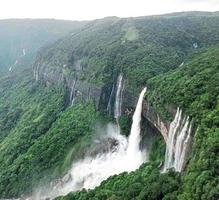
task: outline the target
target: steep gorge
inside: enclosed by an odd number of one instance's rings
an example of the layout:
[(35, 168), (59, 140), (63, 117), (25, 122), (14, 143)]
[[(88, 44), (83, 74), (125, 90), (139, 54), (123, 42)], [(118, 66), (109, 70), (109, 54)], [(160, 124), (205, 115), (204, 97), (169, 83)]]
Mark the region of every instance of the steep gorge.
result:
[[(131, 129), (131, 119), (138, 104), (138, 96), (143, 87), (148, 86), (147, 94), (141, 96), (142, 111), (137, 115), (143, 117), (135, 132), (141, 124), (141, 141), (137, 138), (131, 139), (141, 150), (151, 142), (149, 158), (150, 162), (144, 164), (138, 169), (133, 172), (111, 177), (100, 183), (104, 179), (118, 172), (108, 173), (97, 181), (99, 186), (93, 190), (75, 192), (62, 199), (87, 199), (91, 197), (99, 199), (130, 199), (130, 197), (156, 199), (176, 199), (176, 195), (181, 199), (207, 199), (214, 198), (216, 194), (213, 188), (217, 182), (211, 174), (215, 174), (216, 164), (203, 152), (203, 148), (215, 158), (216, 144), (211, 142), (213, 136), (216, 141), (218, 123), (217, 119), (218, 77), (218, 48), (216, 44), (219, 37), (218, 30), (218, 14), (206, 14), (202, 16), (192, 13), (187, 15), (180, 14), (161, 16), (154, 18), (147, 17), (132, 19), (109, 18), (88, 23), (83, 29), (58, 41), (54, 44), (43, 48), (38, 54), (33, 67), (33, 74), (20, 78), (21, 84), (17, 85), (13, 77), (7, 77), (0, 88), (3, 95), (0, 99), (1, 105), (7, 98), (11, 100), (8, 105), (0, 106), (2, 112), (0, 124), (1, 131), (6, 130), (0, 153), (0, 158), (3, 163), (0, 174), (0, 190), (2, 197), (14, 197), (35, 192), (36, 186), (46, 182), (59, 180), (73, 183), (64, 195), (73, 187), (77, 190), (83, 187), (92, 188), (96, 185), (81, 179), (93, 173), (83, 173), (79, 177), (79, 186), (67, 176), (61, 177), (72, 167), (72, 162), (76, 164), (72, 171), (73, 176), (77, 176), (81, 166), (87, 167), (87, 163), (95, 163), (98, 159), (107, 160), (120, 140), (122, 153)], [(114, 138), (103, 140), (102, 146), (98, 141), (94, 142), (95, 125), (96, 121), (105, 123), (110, 121), (119, 124), (120, 129), (116, 126), (109, 132), (117, 132)], [(4, 122), (4, 115), (10, 115), (6, 120), (8, 124), (13, 123), (15, 128), (11, 130), (6, 126), (1, 126)], [(203, 187), (202, 180), (208, 180), (210, 184), (208, 190)], [(127, 32), (131, 29), (135, 31), (135, 37), (129, 38)], [(165, 162), (162, 147), (165, 141), (167, 146)], [(200, 24), (204, 20), (208, 26), (208, 30)], [(80, 161), (90, 151), (91, 157)], [(18, 149), (19, 155), (13, 152), (13, 145)], [(104, 165), (111, 162), (111, 158), (105, 164), (101, 165), (103, 169), (109, 169)], [(129, 170), (123, 168), (118, 173)], [(30, 102), (25, 101), (26, 97), (30, 98)], [(13, 98), (20, 100), (14, 103)], [(43, 114), (39, 111), (44, 107)], [(97, 145), (96, 150), (91, 144)], [(178, 172), (173, 173), (172, 167)], [(209, 39), (204, 39), (207, 34)], [(12, 108), (17, 108), (16, 113)], [(53, 100), (50, 105), (49, 99)], [(197, 184), (193, 185), (194, 180)]]

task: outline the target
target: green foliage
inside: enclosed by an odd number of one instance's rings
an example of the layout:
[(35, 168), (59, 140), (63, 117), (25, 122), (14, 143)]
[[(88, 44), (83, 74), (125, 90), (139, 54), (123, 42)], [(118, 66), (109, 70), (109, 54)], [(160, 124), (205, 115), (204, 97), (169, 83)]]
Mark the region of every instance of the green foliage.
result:
[(194, 136), (192, 153), (190, 159), (189, 165), (184, 173), (183, 180), (182, 194), (179, 195), (179, 199), (193, 199), (198, 200), (203, 199), (217, 199), (218, 197), (217, 189), (219, 181), (218, 177), (219, 159), (217, 154), (219, 146), (219, 84), (219, 48), (215, 47), (204, 52), (199, 55), (194, 55), (190, 61), (189, 61), (183, 66), (174, 71), (170, 72), (165, 75), (156, 77), (150, 80), (148, 83), (150, 91), (147, 97), (160, 114), (164, 117), (169, 116), (166, 108), (170, 105), (179, 105), (187, 114), (193, 118), (194, 127), (198, 128)]
[(161, 135), (157, 135), (153, 137), (152, 138), (150, 142), (150, 149), (149, 160), (152, 161), (156, 161), (161, 164), (162, 163), (164, 162), (164, 157), (165, 153), (166, 145), (162, 136)]
[[(197, 51), (201, 48), (213, 45), (219, 40), (219, 26), (218, 22), (219, 16), (206, 13), (202, 15), (198, 13), (191, 13), (187, 15), (178, 14), (155, 17), (129, 18), (128, 19), (110, 18), (92, 21), (86, 25), (84, 29), (79, 32), (79, 34), (74, 34), (59, 41), (57, 43), (42, 51), (39, 60), (47, 65), (46, 68), (52, 71), (56, 71), (59, 67), (61, 72), (64, 64), (70, 71), (77, 72), (77, 78), (100, 85), (104, 85), (108, 83), (112, 83), (120, 72), (124, 74), (126, 81), (126, 88), (136, 95), (149, 79), (159, 74), (162, 74), (176, 68), (186, 59), (188, 55)], [(198, 50), (193, 47), (194, 43), (198, 43)], [(80, 61), (81, 70), (78, 70), (78, 61)], [(35, 65), (38, 66), (38, 59)]]
[(172, 200), (179, 199), (181, 200), (188, 199), (200, 200), (209, 199), (217, 200), (218, 196), (218, 185), (219, 181), (218, 174), (219, 162), (218, 158), (219, 136), (219, 99), (218, 95), (219, 91), (219, 48), (215, 47), (203, 53), (192, 56), (189, 61), (179, 68), (168, 73), (154, 78), (148, 81), (149, 90), (147, 98), (157, 110), (164, 118), (168, 118), (169, 114), (167, 111), (168, 105), (176, 105), (182, 107), (187, 114), (193, 117), (194, 127), (198, 127), (193, 139), (193, 148), (188, 161), (188, 165), (185, 171), (181, 175), (173, 172), (165, 174), (160, 173), (158, 167), (163, 158), (162, 156), (164, 149), (161, 140), (157, 137), (152, 140), (150, 160), (155, 160), (147, 164), (143, 164), (138, 170), (130, 173), (124, 173), (117, 176), (113, 176), (102, 182), (101, 185), (92, 190), (71, 193), (65, 197), (56, 198), (61, 200), (70, 199), (68, 200), (77, 199), (117, 199), (121, 200), (138, 199), (136, 200), (145, 199), (157, 200), (159, 199)]
[[(54, 87), (48, 88), (41, 85), (37, 85), (29, 78), (29, 74), (26, 72), (27, 77), (10, 77), (5, 80), (1, 81), (1, 88), (0, 107), (3, 112), (1, 112), (0, 120), (1, 124), (0, 129), (0, 179), (0, 194), (3, 195), (8, 192), (9, 187), (11, 191), (11, 183), (16, 184), (19, 172), (19, 165), (15, 164), (20, 160), (22, 160), (23, 156), (36, 141), (43, 135), (44, 135), (64, 107), (64, 95), (65, 91), (61, 88), (56, 88)], [(13, 194), (14, 190), (10, 193)], [(11, 126), (7, 125), (14, 124)]]
[(130, 133), (132, 123), (132, 119), (131, 118), (124, 115), (125, 116), (121, 116), (119, 120), (120, 127), (121, 131), (121, 134), (128, 136)]
[[(198, 128), (194, 136), (193, 147), (186, 170), (181, 174), (170, 172), (166, 174), (160, 173), (160, 164), (163, 160), (164, 144), (160, 137), (152, 137), (150, 162), (142, 165), (139, 169), (133, 172), (110, 177), (93, 190), (82, 190), (57, 199), (127, 200), (132, 199), (141, 200), (146, 199), (150, 200), (201, 199), (218, 199), (218, 167), (219, 101), (219, 56), (219, 47), (211, 47), (218, 43), (219, 33), (218, 14), (200, 13), (184, 13), (153, 17), (147, 17), (126, 19), (110, 18), (89, 22), (81, 29), (76, 29), (72, 34), (41, 50), (37, 57), (34, 67), (40, 65), (42, 73), (64, 75), (64, 78), (76, 78), (100, 85), (111, 85), (116, 79), (118, 73), (122, 72), (126, 81), (125, 88), (134, 94), (138, 93), (141, 88), (147, 85), (149, 89), (147, 99), (164, 119), (171, 120), (173, 111), (179, 106), (184, 110), (186, 114), (193, 118), (194, 128)], [(84, 151), (90, 144), (95, 123), (98, 115), (92, 103), (83, 104), (79, 103), (66, 109), (66, 90), (63, 85), (55, 86), (47, 86), (41, 82), (37, 84), (31, 79), (32, 75), (28, 70), (17, 75), (13, 74), (0, 80), (0, 198), (11, 197), (30, 192), (40, 184), (58, 177), (64, 173), (75, 159), (83, 156)], [(122, 117), (120, 123), (122, 131), (125, 135), (129, 134), (131, 122), (130, 118)], [(193, 47), (194, 43), (198, 43), (198, 50)], [(184, 66), (177, 67), (184, 61)], [(3, 48), (8, 45), (4, 44)]]
[(206, 112), (214, 109), (217, 103), (218, 92), (219, 88), (218, 79), (219, 81), (219, 77), (218, 68), (219, 70), (218, 48), (213, 48), (205, 52), (200, 54), (194, 55), (192, 59), (183, 66), (174, 71), (170, 72), (165, 75), (155, 77), (148, 82), (148, 85), (152, 91), (148, 93), (148, 98), (153, 104), (157, 109), (163, 117), (168, 117), (168, 113), (165, 111), (168, 105), (177, 105), (185, 109), (188, 115), (189, 115), (195, 119), (201, 119), (208, 113)]
[(91, 139), (92, 127), (97, 116), (93, 103), (90, 103), (86, 105), (78, 104), (63, 111), (65, 107), (65, 95), (66, 91), (61, 88), (65, 87), (56, 87), (52, 86), (46, 87), (40, 84), (37, 84), (28, 78), (29, 73), (26, 79), (25, 76), (11, 77), (1, 80), (1, 88), (0, 107), (1, 111), (0, 120), (0, 172), (0, 197), (9, 196), (14, 196), (19, 195), (25, 192), (29, 192), (41, 182), (48, 181), (55, 177), (59, 176), (66, 171), (73, 159), (77, 157), (78, 150), (85, 148), (85, 146)]

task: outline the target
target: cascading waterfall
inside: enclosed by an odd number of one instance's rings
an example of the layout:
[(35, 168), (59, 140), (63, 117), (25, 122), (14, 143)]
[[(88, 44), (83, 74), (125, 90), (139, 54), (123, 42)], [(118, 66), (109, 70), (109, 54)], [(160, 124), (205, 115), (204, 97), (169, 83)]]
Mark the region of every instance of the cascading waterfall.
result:
[(179, 129), (181, 114), (181, 109), (180, 111), (178, 107), (174, 120), (171, 123), (169, 129), (167, 141), (166, 148), (165, 159), (164, 168), (165, 170), (170, 168), (172, 167), (174, 163), (174, 159), (175, 143), (177, 131)]
[(121, 115), (122, 98), (123, 91), (124, 87), (123, 80), (123, 77), (121, 73), (118, 77), (117, 82), (116, 89), (117, 87), (116, 91), (116, 95), (114, 109), (114, 116), (117, 121), (118, 119)]
[(70, 102), (72, 106), (74, 104), (74, 100), (75, 94), (74, 95), (75, 91), (75, 87), (77, 82), (77, 80), (74, 80), (73, 84), (72, 84), (70, 96)]
[(164, 169), (163, 171), (166, 172), (168, 169), (173, 168), (177, 171), (181, 172), (183, 168), (187, 152), (188, 146), (191, 136), (191, 126), (192, 126), (190, 122), (189, 117), (182, 117), (182, 112), (183, 111), (178, 108), (174, 119), (171, 123), (169, 129), (167, 142), (165, 158)]
[(176, 171), (182, 171), (184, 162), (186, 157), (186, 152), (190, 138), (191, 132), (191, 123), (189, 126), (189, 117), (187, 117), (186, 121), (179, 136), (177, 138), (175, 152), (175, 156), (174, 167)]
[(113, 85), (110, 95), (110, 96), (107, 106), (107, 112), (110, 116), (111, 114), (112, 109), (111, 105), (114, 91), (114, 85)]
[(131, 129), (129, 139), (120, 134), (120, 130), (118, 125), (112, 124), (108, 124), (106, 138), (112, 138), (118, 142), (112, 149), (105, 153), (101, 153), (93, 157), (89, 156), (73, 164), (72, 168), (69, 170), (68, 175), (69, 176), (68, 181), (63, 183), (62, 181), (54, 186), (49, 192), (47, 190), (46, 192), (38, 191), (36, 195), (34, 195), (34, 199), (48, 198), (53, 198), (57, 196), (64, 195), (72, 191), (80, 190), (83, 188), (87, 189), (91, 189), (97, 186), (104, 180), (113, 175), (121, 173), (125, 171), (129, 172), (135, 170), (146, 160), (146, 156), (145, 151), (141, 151), (139, 147), (140, 139), (140, 126), (142, 110), (142, 104), (146, 88), (144, 88), (141, 93), (133, 116), (133, 121)]

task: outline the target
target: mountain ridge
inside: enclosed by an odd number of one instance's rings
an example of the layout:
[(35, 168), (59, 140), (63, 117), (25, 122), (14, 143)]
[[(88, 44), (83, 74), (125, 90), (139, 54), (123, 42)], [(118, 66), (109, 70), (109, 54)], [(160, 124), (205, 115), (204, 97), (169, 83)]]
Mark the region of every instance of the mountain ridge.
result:
[[(122, 115), (119, 120), (122, 135), (129, 135), (131, 120), (136, 104), (137, 96), (143, 87), (148, 86), (148, 90), (143, 104), (142, 131), (142, 141), (141, 146), (149, 145), (150, 153), (149, 162), (144, 164), (136, 171), (129, 173), (124, 173), (110, 177), (93, 190), (75, 192), (57, 199), (134, 199), (198, 199), (217, 199), (217, 158), (216, 154), (218, 137), (218, 71), (219, 16), (213, 14), (197, 13), (191, 16), (186, 16), (182, 12), (178, 17), (138, 18), (130, 19), (110, 18), (93, 21), (81, 26), (71, 33), (49, 45), (44, 46), (39, 50), (32, 69), (14, 73), (0, 79), (0, 198), (30, 196), (41, 187), (50, 186), (51, 181), (61, 180), (73, 162), (86, 156), (86, 152), (92, 150), (94, 142), (99, 133), (97, 127), (105, 126), (109, 122), (113, 122), (114, 103), (116, 94), (117, 80), (120, 74), (123, 78)], [(197, 129), (192, 132), (194, 138), (192, 148), (186, 160), (187, 164), (184, 171), (178, 173), (171, 170), (165, 174), (160, 173), (160, 168), (164, 160), (165, 146), (164, 140), (160, 134), (164, 125), (168, 126), (176, 112), (177, 107), (181, 108), (185, 114), (192, 118)], [(112, 108), (109, 116), (107, 108), (110, 101)]]

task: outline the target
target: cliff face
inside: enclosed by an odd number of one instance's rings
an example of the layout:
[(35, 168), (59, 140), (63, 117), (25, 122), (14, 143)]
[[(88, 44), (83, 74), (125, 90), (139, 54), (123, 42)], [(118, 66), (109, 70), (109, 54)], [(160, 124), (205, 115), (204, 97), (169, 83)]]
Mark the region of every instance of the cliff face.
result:
[[(76, 101), (81, 100), (86, 102), (90, 100), (94, 100), (97, 109), (103, 112), (113, 114), (114, 110), (114, 104), (116, 92), (116, 79), (113, 84), (108, 85), (98, 86), (94, 84), (89, 83), (86, 81), (79, 80), (75, 77), (65, 74), (64, 71), (65, 66), (63, 64), (63, 69), (58, 68), (54, 68), (50, 71), (46, 64), (47, 63), (40, 62), (36, 62), (34, 66), (34, 76), (36, 81), (43, 81), (47, 86), (53, 84), (64, 84), (68, 89), (68, 97), (67, 102), (69, 102), (69, 105), (73, 105)], [(168, 131), (170, 122), (164, 120), (159, 116), (151, 105), (144, 99), (143, 106), (143, 117), (150, 123), (147, 123), (161, 133), (166, 143), (167, 139)], [(138, 97), (132, 94), (125, 88), (123, 92), (122, 99), (122, 115), (126, 115), (128, 116), (132, 114), (134, 110), (137, 103)]]
[(46, 63), (40, 62), (36, 62), (34, 66), (34, 77), (36, 81), (40, 81), (44, 82), (47, 86), (53, 84), (57, 84), (61, 85), (62, 84), (66, 86), (68, 90), (68, 97), (67, 101), (69, 105), (71, 105), (78, 100), (88, 101), (92, 99), (95, 101), (95, 104), (98, 109), (101, 102), (101, 96), (103, 96), (103, 87), (99, 87), (93, 84), (87, 83), (89, 82), (79, 80), (75, 77), (67, 75), (66, 75), (64, 70), (65, 66), (63, 64), (63, 69), (57, 68), (53, 68), (52, 70), (48, 68)]

